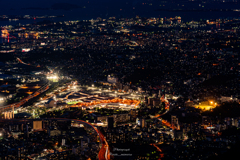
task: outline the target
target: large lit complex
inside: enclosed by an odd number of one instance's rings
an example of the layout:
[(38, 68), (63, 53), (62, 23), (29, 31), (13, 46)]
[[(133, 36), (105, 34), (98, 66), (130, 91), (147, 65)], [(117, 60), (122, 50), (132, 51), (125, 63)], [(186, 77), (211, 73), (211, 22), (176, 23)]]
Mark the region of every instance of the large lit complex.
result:
[(199, 103), (199, 105), (195, 105), (194, 107), (202, 110), (211, 110), (217, 106), (217, 103), (212, 100), (208, 101), (207, 101)]

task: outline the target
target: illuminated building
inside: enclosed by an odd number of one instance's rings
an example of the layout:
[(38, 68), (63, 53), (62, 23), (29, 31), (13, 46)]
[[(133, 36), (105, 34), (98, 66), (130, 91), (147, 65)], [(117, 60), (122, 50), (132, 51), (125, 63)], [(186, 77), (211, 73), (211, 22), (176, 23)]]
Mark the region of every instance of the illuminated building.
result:
[(9, 34), (7, 29), (3, 29), (2, 32), (2, 36), (1, 34), (2, 38), (9, 38)]
[(171, 123), (172, 127), (176, 128), (177, 127), (178, 129), (179, 123), (178, 125), (178, 120), (177, 116), (173, 115), (171, 115)]
[(204, 110), (210, 110), (216, 107), (217, 105), (218, 104), (214, 101), (210, 100), (211, 101), (205, 101), (198, 104), (200, 105), (195, 105), (195, 108), (198, 108)]
[(118, 81), (118, 78), (117, 78), (113, 76), (108, 75), (107, 80), (109, 83), (115, 83), (115, 85)]
[(145, 126), (146, 128), (146, 123), (145, 119), (140, 119), (140, 127), (144, 128)]
[(36, 130), (42, 130), (42, 121), (33, 121), (33, 129)]

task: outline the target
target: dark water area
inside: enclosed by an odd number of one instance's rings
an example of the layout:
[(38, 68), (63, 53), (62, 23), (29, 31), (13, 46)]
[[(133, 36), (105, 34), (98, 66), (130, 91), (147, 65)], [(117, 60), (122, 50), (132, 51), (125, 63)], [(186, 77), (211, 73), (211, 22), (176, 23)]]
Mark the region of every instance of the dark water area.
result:
[[(240, 3), (222, 3), (216, 2), (212, 3), (190, 2), (166, 1), (166, 3), (162, 3), (162, 1), (152, 0), (147, 1), (139, 0), (131, 0), (113, 1), (107, 0), (97, 1), (93, 0), (85, 1), (79, 1), (73, 0), (68, 2), (71, 4), (75, 4), (81, 7), (78, 8), (68, 9), (65, 10), (63, 9), (55, 10), (57, 9), (49, 9), (50, 6), (54, 4), (55, 0), (50, 0), (48, 1), (44, 0), (40, 2), (34, 2), (26, 0), (21, 1), (22, 3), (17, 2), (15, 5), (10, 5), (11, 0), (7, 2), (3, 1), (3, 3), (7, 3), (5, 7), (0, 5), (0, 15), (31, 15), (38, 16), (51, 15), (55, 16), (64, 15), (64, 17), (52, 18), (46, 20), (58, 21), (79, 20), (83, 20), (96, 19), (97, 17), (106, 18), (114, 16), (118, 18), (122, 17), (127, 18), (131, 18), (136, 16), (145, 17), (157, 17), (161, 18), (166, 17), (168, 18), (178, 16), (182, 17), (183, 22), (195, 20), (196, 21), (202, 19), (202, 20), (207, 19), (230, 18), (236, 18), (240, 17), (240, 12), (233, 11), (233, 9), (240, 9)], [(9, 21), (0, 21), (0, 26), (22, 24), (29, 24), (38, 22), (47, 19), (27, 19), (29, 20)], [(67, 1), (62, 0), (61, 0), (55, 2), (65, 2)], [(38, 8), (46, 8), (44, 9), (36, 9)], [(221, 8), (225, 11), (220, 11)], [(227, 11), (223, 9), (229, 9)], [(23, 3), (28, 2), (30, 3)]]

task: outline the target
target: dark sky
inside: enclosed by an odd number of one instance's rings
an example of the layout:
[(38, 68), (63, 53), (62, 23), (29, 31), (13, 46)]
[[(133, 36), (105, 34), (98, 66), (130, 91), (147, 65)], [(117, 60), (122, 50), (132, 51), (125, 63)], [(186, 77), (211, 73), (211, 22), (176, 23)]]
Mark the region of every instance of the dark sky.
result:
[[(11, 8), (15, 9), (31, 7), (44, 7), (46, 8), (51, 6), (52, 4), (57, 3), (67, 3), (79, 5), (81, 6), (86, 5), (92, 5), (97, 7), (98, 4), (103, 5), (103, 4), (109, 6), (124, 5), (131, 5), (133, 6), (138, 3), (138, 4), (147, 3), (152, 3), (153, 5), (157, 5), (164, 1), (168, 3), (165, 7), (174, 6), (174, 4), (180, 4), (181, 7), (181, 3), (185, 3), (185, 7), (187, 2), (192, 4), (189, 6), (193, 6), (198, 7), (199, 4), (208, 5), (201, 2), (204, 2), (201, 0), (197, 0), (190, 2), (187, 0), (0, 0), (0, 9), (11, 9)], [(213, 2), (211, 5), (212, 9), (219, 6), (219, 2), (221, 0), (203, 0), (209, 2)], [(239, 4), (235, 7), (239, 9)], [(230, 0), (225, 0), (228, 1), (232, 1)], [(220, 5), (222, 8), (223, 6)]]
[(8, 7), (21, 7), (28, 6), (26, 7), (32, 6), (39, 7), (50, 6), (55, 3), (68, 3), (75, 4), (79, 5), (89, 3), (87, 2), (95, 4), (102, 3), (109, 3), (114, 2), (116, 4), (120, 2), (127, 2), (131, 3), (142, 2), (144, 1), (145, 2), (155, 1), (153, 0), (38, 0), (40, 1), (34, 0), (0, 0), (1, 5), (0, 6), (1, 8)]
[[(67, 0), (69, 1), (63, 0), (0, 0), (1, 5), (0, 6), (2, 8), (9, 8), (13, 7), (11, 8), (24, 7), (48, 7), (55, 3), (64, 3), (68, 2), (66, 3), (79, 4), (85, 3), (88, 1), (86, 0)], [(93, 0), (91, 1), (95, 1), (97, 0)]]
[[(149, 17), (151, 16), (158, 17), (171, 17), (180, 16), (189, 20), (203, 18), (208, 18), (235, 17), (239, 17), (240, 14), (236, 12), (174, 12), (157, 11), (163, 9), (170, 9), (168, 10), (177, 9), (225, 9), (240, 9), (240, 3), (236, 4), (224, 3), (217, 2), (213, 0), (203, 0), (213, 3), (203, 3), (203, 1), (199, 0), (190, 1), (186, 0), (0, 0), (0, 15), (26, 15), (24, 14), (33, 15), (65, 15), (65, 17), (72, 17), (72, 19), (80, 19), (86, 17), (87, 19), (91, 18), (100, 17), (106, 18), (108, 16), (114, 16), (131, 17), (137, 15)], [(81, 7), (86, 6), (86, 9), (61, 10), (43, 10), (31, 9), (27, 10), (22, 8), (27, 8), (31, 7), (36, 8), (49, 8), (55, 3), (64, 3), (75, 4)], [(142, 5), (143, 2), (148, 4)]]
[[(12, 13), (15, 14), (19, 12), (19, 14), (24, 13), (22, 12), (26, 13), (26, 11), (20, 11), (24, 8), (34, 7), (35, 8), (50, 8), (53, 4), (58, 3), (67, 3), (77, 5), (81, 7), (86, 6), (86, 8), (90, 10), (94, 8), (94, 10), (99, 10), (105, 9), (102, 11), (106, 10), (106, 7), (110, 8), (118, 9), (118, 10), (122, 7), (127, 7), (124, 9), (129, 9), (129, 7), (133, 8), (132, 6), (137, 3), (140, 3), (144, 1), (157, 1), (155, 0), (4, 0), (0, 0), (0, 15), (5, 14), (9, 15), (10, 14)], [(29, 14), (34, 13), (31, 10)]]

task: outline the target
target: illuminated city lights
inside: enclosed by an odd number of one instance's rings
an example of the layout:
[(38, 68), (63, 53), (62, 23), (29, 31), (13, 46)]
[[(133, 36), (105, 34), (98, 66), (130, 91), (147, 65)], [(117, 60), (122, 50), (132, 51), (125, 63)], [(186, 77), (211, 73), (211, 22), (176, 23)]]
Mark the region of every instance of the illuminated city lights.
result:
[[(221, 158), (224, 153), (233, 153), (232, 149), (238, 142), (240, 123), (239, 92), (239, 55), (240, 19), (236, 14), (239, 9), (235, 9), (238, 4), (237, 0), (211, 0), (194, 3), (187, 1), (150, 1), (129, 3), (115, 2), (94, 7), (94, 2), (73, 2), (77, 4), (59, 3), (43, 6), (35, 5), (34, 9), (46, 14), (46, 10), (57, 11), (53, 14), (62, 13), (66, 15), (50, 16), (23, 15), (23, 12), (18, 15), (0, 15), (1, 30), (0, 41), (0, 135), (0, 159), (60, 159), (66, 157), (73, 159), (98, 159), (103, 160), (126, 159), (184, 159), (188, 160), (197, 159)], [(94, 17), (95, 12), (106, 17), (88, 20), (89, 15)], [(23, 3), (19, 3), (26, 13), (33, 9)], [(69, 20), (77, 17), (81, 19), (85, 15), (86, 20)], [(97, 9), (103, 9), (106, 13), (99, 13)], [(170, 18), (170, 11), (171, 15), (179, 13), (182, 17), (176, 15)], [(128, 151), (117, 152), (127, 147)], [(2, 6), (8, 7), (3, 0)], [(137, 16), (141, 11), (143, 17)], [(129, 18), (124, 18), (120, 12)], [(150, 18), (149, 15), (158, 15)], [(56, 16), (58, 21), (53, 21)], [(131, 12), (131, 16), (126, 15)], [(194, 13), (203, 13), (198, 15)]]

